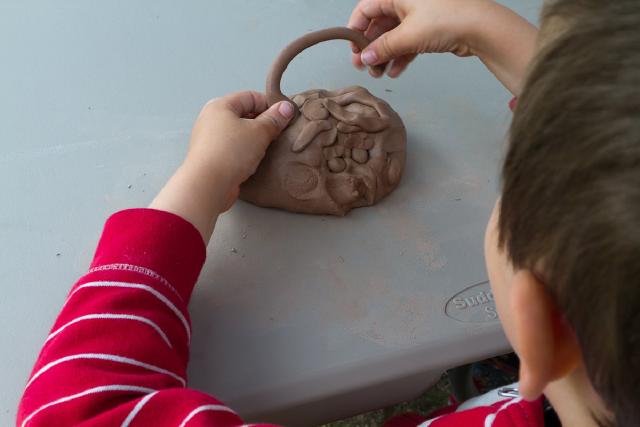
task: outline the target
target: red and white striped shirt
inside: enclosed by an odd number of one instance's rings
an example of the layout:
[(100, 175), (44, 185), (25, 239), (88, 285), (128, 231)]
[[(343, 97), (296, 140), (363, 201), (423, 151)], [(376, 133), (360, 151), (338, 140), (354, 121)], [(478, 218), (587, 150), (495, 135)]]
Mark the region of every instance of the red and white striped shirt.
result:
[[(148, 209), (133, 209), (116, 213), (107, 221), (90, 269), (72, 288), (63, 307), (46, 340), (25, 388), (18, 412), (17, 426), (120, 426), (125, 427), (148, 426), (243, 426), (243, 421), (234, 411), (209, 395), (187, 388), (186, 370), (191, 336), (189, 315), (187, 308), (190, 296), (205, 259), (206, 249), (199, 232), (184, 219), (166, 212)], [(431, 427), (470, 426), (516, 427), (542, 425), (540, 405), (515, 399), (505, 399), (499, 403), (441, 417), (432, 422)], [(411, 424), (394, 424), (398, 426), (421, 424), (416, 420)]]

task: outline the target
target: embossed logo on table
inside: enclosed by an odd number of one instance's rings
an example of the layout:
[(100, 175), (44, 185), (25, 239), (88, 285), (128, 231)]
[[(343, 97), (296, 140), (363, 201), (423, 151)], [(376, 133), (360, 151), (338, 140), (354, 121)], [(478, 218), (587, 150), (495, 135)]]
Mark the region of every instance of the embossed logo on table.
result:
[(484, 281), (470, 286), (459, 292), (447, 301), (445, 308), (445, 314), (451, 318), (463, 322), (477, 323), (498, 321), (498, 318), (493, 295), (488, 281)]

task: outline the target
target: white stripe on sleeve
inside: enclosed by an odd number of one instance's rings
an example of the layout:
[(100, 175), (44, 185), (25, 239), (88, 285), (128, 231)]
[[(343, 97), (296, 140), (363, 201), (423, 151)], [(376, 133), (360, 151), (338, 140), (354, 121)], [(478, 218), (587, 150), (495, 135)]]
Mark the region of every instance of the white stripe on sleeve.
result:
[(156, 390), (144, 387), (129, 385), (106, 385), (92, 388), (79, 393), (63, 397), (41, 406), (25, 418), (20, 427), (25, 427), (32, 418), (42, 411), (56, 405), (89, 395), (104, 392), (117, 391), (121, 391), (139, 393), (154, 393)]
[(124, 320), (132, 320), (144, 323), (152, 327), (161, 337), (170, 348), (173, 348), (171, 343), (168, 337), (156, 323), (145, 317), (129, 314), (98, 313), (100, 314), (91, 314), (80, 316), (68, 322), (50, 334), (45, 341), (45, 344), (60, 333), (65, 329), (73, 324), (86, 320), (100, 319), (103, 320), (107, 319)]
[(509, 406), (519, 403), (522, 399), (523, 398), (519, 397), (506, 402), (494, 413), (487, 415), (484, 422), (484, 427), (492, 427), (495, 420), (498, 414)]
[(145, 267), (123, 263), (110, 264), (102, 265), (89, 269), (87, 273), (88, 274), (101, 271), (129, 271), (139, 273), (155, 280), (159, 282), (167, 288), (181, 301), (184, 301), (175, 288), (168, 280), (155, 271)]
[(128, 427), (133, 420), (140, 411), (152, 397), (159, 392), (154, 392), (147, 395), (139, 401), (128, 415), (121, 425), (121, 427)]
[(103, 360), (137, 366), (155, 372), (167, 375), (173, 378), (182, 384), (184, 388), (186, 385), (186, 380), (182, 377), (172, 372), (154, 365), (143, 362), (130, 358), (111, 354), (97, 353), (82, 353), (59, 358), (49, 363), (44, 366), (33, 375), (25, 387), (25, 390), (40, 376), (52, 368), (62, 363), (70, 361), (82, 359)]
[(442, 418), (442, 416), (438, 416), (438, 417), (433, 418), (422, 423), (417, 426), (418, 427), (427, 427), (431, 425), (433, 423), (441, 418)]
[(109, 287), (126, 288), (142, 290), (151, 294), (167, 306), (178, 318), (182, 324), (187, 335), (187, 341), (190, 342), (191, 333), (189, 325), (185, 317), (179, 309), (170, 301), (166, 297), (156, 290), (148, 285), (123, 282), (90, 282), (79, 286), (71, 293), (67, 299), (67, 303), (80, 289), (103, 287)]
[(179, 426), (180, 427), (185, 427), (188, 422), (195, 416), (200, 413), (205, 411), (209, 411), (228, 412), (237, 415), (234, 411), (227, 407), (222, 405), (217, 405), (211, 404), (209, 405), (203, 405), (198, 407), (190, 412), (185, 418)]

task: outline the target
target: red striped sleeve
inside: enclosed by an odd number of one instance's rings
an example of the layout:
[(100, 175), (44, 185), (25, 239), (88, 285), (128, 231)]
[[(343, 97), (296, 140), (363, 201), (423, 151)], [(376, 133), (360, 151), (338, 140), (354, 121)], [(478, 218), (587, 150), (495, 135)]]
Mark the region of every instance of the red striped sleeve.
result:
[(241, 426), (242, 421), (236, 413), (212, 397), (186, 387), (186, 372), (191, 334), (187, 305), (205, 259), (206, 250), (200, 234), (190, 223), (170, 213), (148, 209), (133, 209), (116, 213), (107, 221), (90, 269), (73, 287), (44, 344), (24, 391), (18, 412), (17, 426), (150, 426)]
[(484, 402), (478, 405), (462, 410), (458, 410), (457, 405), (438, 411), (442, 414), (438, 417), (433, 414), (427, 419), (416, 414), (401, 414), (386, 421), (383, 427), (458, 427), (462, 426), (477, 427), (544, 427), (544, 420), (542, 406), (542, 399), (530, 402), (519, 398), (503, 398), (493, 402)]

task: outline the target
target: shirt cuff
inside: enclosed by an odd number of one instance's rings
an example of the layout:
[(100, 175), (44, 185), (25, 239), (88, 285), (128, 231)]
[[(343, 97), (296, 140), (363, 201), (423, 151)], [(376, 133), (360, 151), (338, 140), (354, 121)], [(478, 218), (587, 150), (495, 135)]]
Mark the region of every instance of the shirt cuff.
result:
[(107, 220), (91, 266), (92, 270), (106, 265), (118, 264), (129, 265), (145, 268), (155, 272), (170, 282), (185, 302), (189, 300), (191, 293), (200, 273), (206, 257), (206, 247), (200, 234), (192, 224), (179, 216), (165, 211), (141, 208), (124, 210), (114, 214)]

